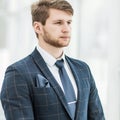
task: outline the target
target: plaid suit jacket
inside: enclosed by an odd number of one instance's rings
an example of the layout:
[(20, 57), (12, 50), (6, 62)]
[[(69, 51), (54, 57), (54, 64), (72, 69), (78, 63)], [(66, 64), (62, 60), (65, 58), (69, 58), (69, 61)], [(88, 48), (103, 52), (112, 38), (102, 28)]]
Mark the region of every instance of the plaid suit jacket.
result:
[[(46, 65), (46, 64), (41, 56), (37, 50), (35, 49), (32, 54), (14, 64), (9, 66), (6, 71), (1, 92), (1, 100), (5, 115), (6, 119), (7, 120), (105, 120), (103, 110), (101, 104), (96, 87), (95, 83), (91, 74), (89, 67), (84, 62), (73, 59), (66, 56), (66, 58), (69, 64), (72, 71), (77, 84), (78, 90), (77, 108), (76, 109), (75, 118), (73, 119), (70, 114), (66, 100), (63, 92), (53, 76)], [(39, 76), (37, 75), (43, 76), (48, 82), (49, 86), (47, 87), (38, 87), (37, 84), (37, 79), (42, 79), (37, 77)]]

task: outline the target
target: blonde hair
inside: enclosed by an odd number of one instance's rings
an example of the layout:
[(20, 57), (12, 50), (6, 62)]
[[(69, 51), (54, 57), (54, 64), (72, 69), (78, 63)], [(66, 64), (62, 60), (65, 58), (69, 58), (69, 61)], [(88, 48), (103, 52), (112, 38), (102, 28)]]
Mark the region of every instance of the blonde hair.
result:
[(39, 0), (39, 1), (32, 4), (31, 7), (32, 22), (33, 24), (35, 21), (40, 22), (44, 25), (45, 25), (46, 21), (49, 16), (49, 9), (51, 8), (61, 10), (67, 12), (68, 12), (68, 13), (73, 15), (73, 11), (74, 12), (72, 7), (69, 2), (68, 2), (65, 0)]

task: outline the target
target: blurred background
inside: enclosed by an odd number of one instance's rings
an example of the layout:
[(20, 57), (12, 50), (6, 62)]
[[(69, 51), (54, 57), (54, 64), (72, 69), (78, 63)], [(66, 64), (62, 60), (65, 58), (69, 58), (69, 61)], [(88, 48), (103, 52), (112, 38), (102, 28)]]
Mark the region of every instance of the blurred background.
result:
[[(73, 18), (72, 31), (72, 37), (70, 46), (66, 50), (67, 54), (71, 56), (82, 60), (88, 63), (94, 76), (95, 80), (102, 103), (105, 114), (106, 120), (120, 120), (120, 86), (119, 88), (120, 80), (120, 52), (119, 54), (120, 48), (120, 0), (73, 0), (68, 0), (73, 6), (75, 13)], [(31, 53), (36, 45), (37, 41), (35, 34), (32, 27), (31, 21), (30, 6), (32, 2), (37, 0), (27, 0), (23, 1), (17, 0), (0, 0), (0, 91), (4, 77), (4, 73), (8, 65), (9, 65)], [(0, 105), (0, 120), (5, 120), (5, 119), (1, 104)]]

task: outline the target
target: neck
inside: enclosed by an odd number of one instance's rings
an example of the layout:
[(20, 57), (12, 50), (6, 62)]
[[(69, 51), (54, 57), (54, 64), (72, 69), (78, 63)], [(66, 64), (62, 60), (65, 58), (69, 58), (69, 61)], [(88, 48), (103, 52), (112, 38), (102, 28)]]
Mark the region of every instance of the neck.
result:
[(52, 46), (48, 44), (46, 44), (44, 45), (39, 42), (39, 46), (50, 54), (55, 58), (56, 58), (56, 59), (61, 57), (63, 53), (63, 48), (60, 48)]

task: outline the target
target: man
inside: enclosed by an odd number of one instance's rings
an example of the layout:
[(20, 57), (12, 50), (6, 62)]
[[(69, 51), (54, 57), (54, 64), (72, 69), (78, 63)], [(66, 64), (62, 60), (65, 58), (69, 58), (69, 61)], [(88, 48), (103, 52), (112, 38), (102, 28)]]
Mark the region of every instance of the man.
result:
[[(71, 58), (65, 55), (63, 48), (69, 45), (71, 33), (71, 25), (73, 13), (73, 9), (67, 1), (63, 0), (42, 0), (37, 2), (32, 5), (31, 10), (32, 17), (34, 30), (38, 39), (38, 44), (32, 54), (12, 65), (7, 68), (2, 88), (1, 95), (1, 100), (6, 118), (6, 120), (105, 120), (104, 115), (101, 104), (98, 94), (97, 89), (89, 68), (84, 62)], [(62, 64), (61, 69), (58, 64)], [(68, 73), (69, 77), (66, 77)]]

